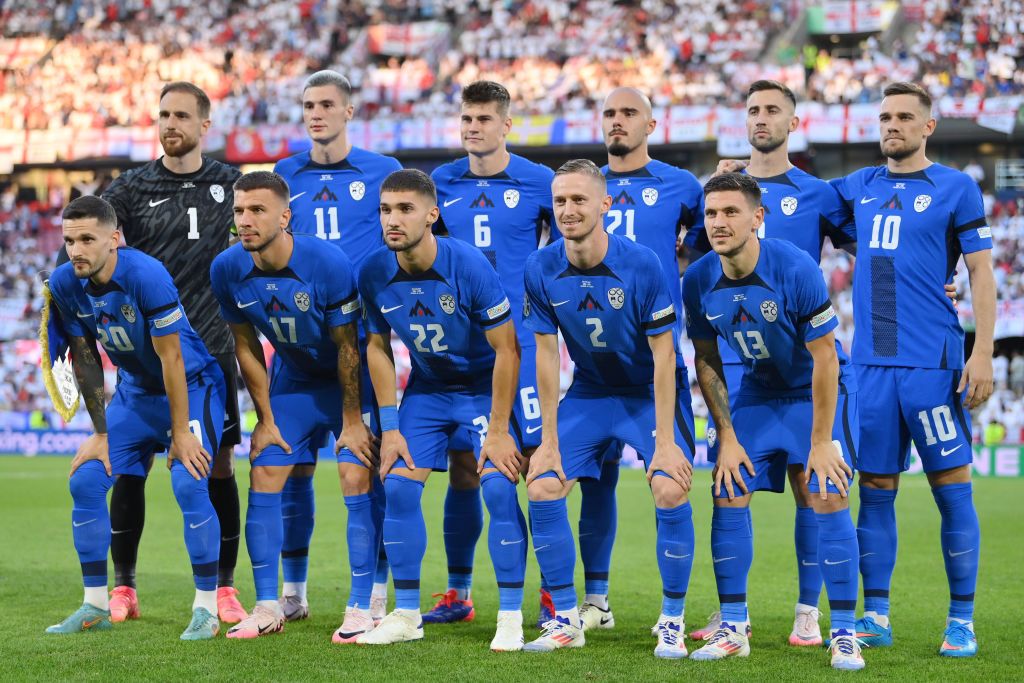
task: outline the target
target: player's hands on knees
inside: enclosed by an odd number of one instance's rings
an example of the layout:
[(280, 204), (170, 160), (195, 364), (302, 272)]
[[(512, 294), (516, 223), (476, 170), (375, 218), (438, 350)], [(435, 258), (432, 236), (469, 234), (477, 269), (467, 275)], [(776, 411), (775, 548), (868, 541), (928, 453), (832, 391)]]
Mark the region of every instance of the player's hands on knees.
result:
[(965, 364), (957, 393), (963, 394), (963, 403), (969, 409), (977, 408), (986, 402), (993, 392), (993, 367), (991, 354), (979, 355), (973, 353)]
[(192, 477), (198, 480), (208, 476), (212, 466), (212, 457), (204, 448), (199, 440), (190, 430), (179, 433), (172, 433), (170, 446), (168, 450), (167, 465), (170, 471), (174, 460), (180, 461)]
[(527, 462), (519, 451), (512, 436), (508, 432), (489, 429), (483, 444), (478, 461), (477, 474), (482, 473), (485, 463), (489, 460), (493, 466), (514, 484), (518, 482), (520, 473)]
[(562, 484), (566, 484), (566, 478), (562, 466), (562, 460), (558, 445), (547, 440), (542, 440), (542, 442), (529, 459), (529, 467), (526, 481), (528, 485), (547, 472), (554, 472)]
[(112, 475), (112, 470), (109, 458), (109, 447), (107, 434), (100, 434), (94, 433), (87, 438), (79, 447), (72, 461), (69, 476), (73, 475), (76, 470), (87, 461), (93, 460), (97, 460), (101, 462), (108, 476)]
[(262, 452), (262, 451), (271, 445), (276, 445), (282, 448), (286, 453), (291, 454), (291, 447), (284, 439), (275, 423), (271, 421), (259, 421), (254, 428), (250, 440), (250, 447), (249, 458), (252, 463)]
[[(735, 437), (722, 439), (720, 431), (719, 450), (715, 467), (713, 472), (714, 482), (714, 494), (719, 497), (723, 484), (729, 500), (749, 494), (747, 486), (741, 474), (740, 467), (746, 468), (749, 477), (754, 477), (756, 473), (752, 464), (744, 449)], [(738, 487), (742, 494), (737, 495), (734, 486)]]
[(738, 159), (721, 159), (718, 163), (715, 171), (712, 176), (713, 177), (729, 173), (739, 172), (748, 167), (749, 163), (749, 159), (740, 160)]
[(686, 457), (680, 447), (674, 442), (669, 442), (664, 444), (656, 444), (654, 453), (647, 474), (648, 485), (652, 482), (655, 472), (660, 471), (666, 474), (682, 487), (684, 491), (689, 492), (692, 485), (692, 465)]
[(395, 465), (400, 458), (410, 470), (415, 468), (415, 464), (409, 450), (406, 440), (399, 430), (389, 430), (383, 432), (380, 448), (380, 465), (379, 470), (382, 481)]
[(828, 496), (827, 483), (830, 479), (843, 498), (848, 498), (848, 481), (853, 475), (853, 471), (843, 458), (839, 446), (833, 441), (823, 441), (821, 442), (812, 442), (807, 465), (804, 472), (804, 482), (809, 484), (812, 475), (817, 477), (821, 499), (826, 501)]
[(373, 469), (379, 462), (380, 447), (379, 442), (363, 422), (361, 420), (353, 424), (344, 423), (343, 428), (336, 442), (335, 449), (336, 456), (345, 447), (351, 452), (368, 468)]

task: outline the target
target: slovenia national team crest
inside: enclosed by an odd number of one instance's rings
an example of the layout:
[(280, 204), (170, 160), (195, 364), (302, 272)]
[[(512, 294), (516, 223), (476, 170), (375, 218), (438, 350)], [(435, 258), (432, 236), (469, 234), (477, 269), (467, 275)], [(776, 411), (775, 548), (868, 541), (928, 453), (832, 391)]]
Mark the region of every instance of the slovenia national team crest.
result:
[(128, 304), (124, 304), (119, 308), (122, 314), (126, 321), (130, 324), (134, 324), (136, 320), (136, 313), (132, 305)]
[(923, 194), (916, 197), (914, 203), (914, 208), (916, 212), (920, 213), (926, 210), (929, 206), (932, 200), (931, 196)]
[(791, 216), (796, 210), (798, 205), (798, 201), (795, 197), (788, 196), (781, 199), (781, 209), (785, 216)]
[(518, 190), (514, 189), (510, 189), (505, 191), (503, 196), (504, 202), (508, 208), (512, 209), (518, 205), (520, 198), (520, 194)]
[(778, 308), (777, 303), (771, 300), (764, 300), (760, 306), (760, 310), (765, 320), (770, 323), (776, 321), (778, 313)]
[(451, 295), (446, 293), (439, 296), (439, 303), (442, 309), (446, 314), (451, 315), (455, 312), (456, 304), (455, 298)]
[(349, 186), (349, 191), (352, 198), (356, 201), (360, 201), (365, 195), (365, 184), (361, 181), (352, 181)]
[(296, 305), (301, 312), (305, 312), (309, 309), (310, 303), (310, 295), (306, 292), (297, 292), (294, 296), (294, 301)]
[(215, 184), (210, 186), (210, 193), (214, 200), (218, 203), (223, 203), (225, 197), (225, 193), (222, 185)]
[(645, 188), (642, 192), (641, 196), (644, 203), (648, 206), (653, 206), (657, 201), (658, 197), (658, 193), (657, 189), (653, 188)]
[(614, 309), (618, 310), (622, 308), (624, 304), (625, 298), (623, 289), (615, 287), (609, 290), (607, 294), (607, 297), (610, 304)]

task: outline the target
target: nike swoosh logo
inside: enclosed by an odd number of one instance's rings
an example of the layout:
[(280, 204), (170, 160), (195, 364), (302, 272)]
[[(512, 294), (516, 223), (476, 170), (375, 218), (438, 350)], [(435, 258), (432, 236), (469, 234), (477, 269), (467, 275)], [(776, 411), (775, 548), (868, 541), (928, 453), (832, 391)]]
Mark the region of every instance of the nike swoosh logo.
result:
[(252, 568), (255, 569), (259, 569), (264, 568), (268, 566), (268, 564), (262, 564), (258, 565), (253, 565)]
[(550, 544), (546, 544), (541, 546), (535, 547), (535, 552), (539, 552), (539, 551), (547, 548), (550, 547)]
[(307, 193), (303, 191), (289, 198), (289, 202), (295, 201), (297, 199)]
[(201, 522), (197, 524), (189, 524), (190, 528), (193, 529), (199, 528), (209, 522), (212, 518), (212, 515)]
[(400, 541), (393, 541), (389, 542), (384, 540), (383, 545), (386, 545), (384, 546), (399, 544), (404, 543)]
[(877, 198), (873, 197), (869, 198), (865, 198), (863, 196), (860, 200), (860, 204), (866, 204), (876, 200)]
[(972, 548), (965, 551), (958, 552), (948, 551), (949, 557), (954, 558), (974, 551), (974, 549)]
[(235, 301), (239, 309), (243, 309), (258, 303), (258, 300), (256, 301), (249, 302), (244, 304), (239, 301)]
[(268, 624), (266, 627), (262, 626), (258, 627), (258, 630), (260, 634), (262, 634), (273, 628), (274, 628), (275, 624)]
[(235, 540), (240, 538), (240, 534), (237, 534), (231, 537), (222, 537), (221, 540), (222, 542), (226, 542)]
[(736, 559), (736, 556), (729, 556), (731, 557), (719, 558), (713, 558), (713, 563), (715, 564), (729, 560)]
[(877, 554), (874, 552), (869, 552), (861, 554), (860, 555), (861, 558)]
[(133, 530), (129, 529), (125, 529), (127, 530), (113, 530), (111, 531), (112, 535), (117, 535), (127, 533)]
[(77, 528), (91, 523), (96, 521), (96, 518), (94, 518), (84, 522), (74, 522), (73, 520), (73, 527)]
[(298, 512), (295, 514), (282, 516), (282, 519), (285, 519), (296, 518), (300, 516)]
[(664, 552), (664, 556), (668, 558), (675, 559), (684, 559), (691, 556), (690, 554), (680, 555), (675, 555), (671, 553), (666, 549)]
[(964, 444), (960, 444), (952, 449), (946, 450), (944, 447), (941, 451), (941, 455), (944, 456), (951, 454), (961, 448)]
[(380, 309), (382, 314), (385, 314), (403, 307), (403, 306), (404, 305), (400, 304), (392, 307), (386, 307), (382, 306)]
[(85, 318), (94, 317), (94, 314), (83, 314), (80, 312), (76, 311), (76, 314), (78, 318)]
[(149, 200), (149, 207), (155, 207), (165, 202), (170, 200), (170, 198), (166, 198), (158, 201)]
[(842, 564), (850, 562), (852, 558), (847, 558), (836, 562), (832, 562), (825, 558), (824, 564), (828, 566), (833, 566)]
[(446, 208), (455, 203), (459, 201), (461, 201), (462, 197), (460, 197), (450, 200), (445, 200), (442, 207)]
[(367, 571), (365, 572), (352, 572), (352, 576), (355, 577), (359, 577), (368, 575), (371, 572)]
[(513, 545), (518, 544), (523, 542), (523, 538), (515, 541), (508, 541), (505, 539), (501, 539), (500, 544), (503, 546)]
[(554, 307), (556, 307), (561, 306), (569, 302), (569, 300), (565, 300), (565, 301), (557, 302), (553, 302), (550, 304)]
[(711, 316), (707, 314), (705, 314), (708, 321), (712, 321), (717, 319), (723, 316), (725, 314), (720, 314), (713, 316)]
[(801, 565), (804, 566), (816, 566), (819, 564), (817, 563), (808, 562), (805, 560), (801, 560)]
[(527, 434), (532, 434), (536, 432), (541, 429), (542, 429), (542, 426), (537, 426), (533, 427), (527, 427), (526, 430), (525, 430)]

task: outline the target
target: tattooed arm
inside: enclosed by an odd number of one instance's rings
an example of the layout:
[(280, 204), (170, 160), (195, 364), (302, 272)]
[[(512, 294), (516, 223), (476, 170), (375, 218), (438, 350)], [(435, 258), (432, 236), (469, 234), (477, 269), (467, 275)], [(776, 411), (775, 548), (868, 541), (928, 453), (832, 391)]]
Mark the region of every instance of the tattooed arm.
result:
[(337, 373), (342, 392), (342, 432), (337, 440), (336, 451), (347, 448), (367, 467), (373, 467), (377, 458), (371, 434), (362, 420), (361, 403), (360, 370), (361, 366), (356, 323), (352, 322), (347, 324), (330, 328), (330, 336), (338, 348), (337, 365)]
[(79, 467), (91, 459), (100, 461), (108, 475), (112, 474), (109, 458), (105, 404), (104, 376), (101, 359), (94, 340), (83, 336), (71, 336), (70, 341), (72, 361), (75, 376), (94, 427), (94, 433), (80, 445), (72, 462), (69, 476), (74, 474)]

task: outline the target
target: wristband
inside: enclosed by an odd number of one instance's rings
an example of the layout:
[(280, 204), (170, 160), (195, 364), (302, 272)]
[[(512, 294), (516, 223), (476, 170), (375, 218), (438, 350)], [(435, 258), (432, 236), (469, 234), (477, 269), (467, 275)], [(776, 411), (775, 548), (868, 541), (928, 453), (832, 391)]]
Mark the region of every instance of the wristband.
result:
[(379, 408), (380, 425), (381, 431), (399, 430), (399, 421), (398, 408), (395, 406), (387, 406)]

